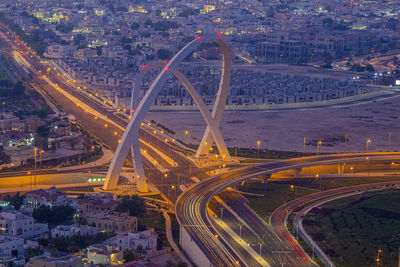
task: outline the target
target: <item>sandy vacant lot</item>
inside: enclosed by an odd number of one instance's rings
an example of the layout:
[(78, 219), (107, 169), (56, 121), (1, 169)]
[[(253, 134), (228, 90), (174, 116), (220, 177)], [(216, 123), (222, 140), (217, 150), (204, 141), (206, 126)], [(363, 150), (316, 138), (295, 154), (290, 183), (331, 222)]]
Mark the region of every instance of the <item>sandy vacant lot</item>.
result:
[[(366, 151), (366, 140), (371, 139), (370, 151), (386, 151), (389, 147), (389, 132), (391, 132), (391, 150), (400, 150), (400, 126), (399, 122), (400, 110), (400, 97), (341, 108), (331, 108), (270, 112), (225, 112), (221, 125), (221, 129), (228, 146), (250, 147), (257, 148), (256, 140), (261, 140), (261, 148), (277, 150), (303, 151), (303, 141), (306, 136), (306, 151), (316, 152), (316, 141), (322, 140), (321, 152), (360, 151)], [(200, 112), (149, 112), (145, 120), (154, 120), (176, 131), (176, 138), (186, 141), (187, 139), (184, 134), (185, 130), (190, 130), (192, 143), (198, 143), (206, 126)], [(343, 142), (345, 134), (349, 135), (347, 145)]]

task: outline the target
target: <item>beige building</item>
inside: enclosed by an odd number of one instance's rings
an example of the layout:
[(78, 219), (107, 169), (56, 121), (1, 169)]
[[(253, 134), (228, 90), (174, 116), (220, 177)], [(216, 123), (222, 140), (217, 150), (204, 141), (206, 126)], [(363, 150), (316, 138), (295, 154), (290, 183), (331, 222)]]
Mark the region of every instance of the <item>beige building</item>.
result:
[(30, 132), (35, 132), (37, 128), (38, 127), (43, 124), (39, 117), (28, 117), (22, 120), (10, 113), (2, 113), (0, 116), (0, 130), (4, 131), (9, 130), (16, 130)]
[(92, 213), (85, 217), (89, 225), (92, 225), (100, 229), (105, 230), (112, 232), (137, 232), (137, 217), (129, 216), (124, 213), (111, 212), (106, 214), (102, 213)]
[(57, 257), (59, 258), (53, 257), (46, 257), (44, 256), (40, 257), (36, 257), (30, 260), (30, 262), (25, 266), (32, 267), (81, 267), (83, 266), (83, 262), (81, 258), (73, 255), (67, 255), (69, 256)]
[(119, 265), (123, 264), (123, 252), (117, 249), (107, 245), (101, 244), (95, 244), (90, 246), (87, 250), (87, 254), (88, 262), (91, 265)]
[(72, 201), (68, 199), (67, 194), (59, 191), (55, 186), (48, 189), (41, 189), (28, 192), (23, 196), (25, 196), (24, 201), (24, 205), (23, 209), (27, 212), (31, 212), (35, 209), (43, 205), (52, 207), (53, 206), (57, 206), (62, 205), (71, 204)]
[(93, 213), (108, 213), (113, 211), (115, 207), (119, 204), (119, 202), (111, 199), (81, 199), (83, 200), (79, 200), (79, 216), (83, 218), (87, 218), (89, 216), (93, 216)]

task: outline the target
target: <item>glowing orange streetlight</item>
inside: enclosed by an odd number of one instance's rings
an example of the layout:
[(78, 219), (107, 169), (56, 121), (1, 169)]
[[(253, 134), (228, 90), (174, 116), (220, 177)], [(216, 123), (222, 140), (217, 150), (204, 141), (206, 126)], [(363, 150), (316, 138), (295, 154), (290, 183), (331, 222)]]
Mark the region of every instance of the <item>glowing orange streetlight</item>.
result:
[(367, 152), (368, 154), (369, 149), (369, 145), (371, 142), (371, 141), (369, 138), (366, 142), (366, 146)]
[(317, 154), (319, 154), (319, 149), (322, 144), (322, 142), (320, 139), (317, 143)]

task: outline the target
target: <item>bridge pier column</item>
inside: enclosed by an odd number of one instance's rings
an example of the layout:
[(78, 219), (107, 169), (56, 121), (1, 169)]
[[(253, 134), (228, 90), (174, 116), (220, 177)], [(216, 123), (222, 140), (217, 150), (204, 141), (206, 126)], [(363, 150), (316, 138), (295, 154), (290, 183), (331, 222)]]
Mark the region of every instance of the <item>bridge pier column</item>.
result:
[(338, 174), (340, 175), (344, 173), (344, 171), (346, 163), (340, 163), (336, 166), (338, 166)]
[(271, 174), (265, 174), (263, 181), (263, 183), (267, 183), (269, 178), (271, 178)]
[(298, 168), (294, 170), (295, 179), (296, 177), (297, 179), (302, 171), (302, 168)]
[(240, 187), (239, 184), (235, 184), (231, 187), (234, 188), (232, 189), (239, 190)]

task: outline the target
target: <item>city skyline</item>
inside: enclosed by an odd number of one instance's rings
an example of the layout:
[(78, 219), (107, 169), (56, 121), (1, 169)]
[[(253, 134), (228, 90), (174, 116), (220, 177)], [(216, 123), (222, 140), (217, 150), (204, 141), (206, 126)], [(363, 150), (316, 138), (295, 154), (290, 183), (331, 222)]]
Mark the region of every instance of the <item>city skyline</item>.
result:
[(64, 0), (19, 1), (1, 0), (0, 5), (0, 172), (0, 265), (9, 266), (276, 266), (396, 266), (400, 264), (399, 217), (400, 130), (398, 126), (400, 75), (400, 11), (397, 1), (338, 1), (332, 0), (310, 1), (202, 1)]

